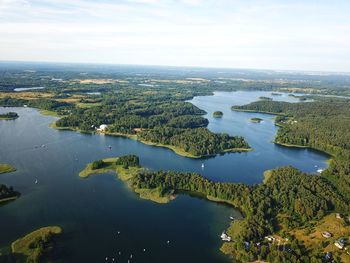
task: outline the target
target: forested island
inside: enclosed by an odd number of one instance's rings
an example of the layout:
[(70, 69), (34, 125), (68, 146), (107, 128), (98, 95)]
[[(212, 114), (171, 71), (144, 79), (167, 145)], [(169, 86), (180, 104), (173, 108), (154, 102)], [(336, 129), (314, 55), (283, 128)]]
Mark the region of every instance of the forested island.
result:
[(0, 163), (0, 174), (5, 173), (13, 172), (16, 171), (16, 168), (8, 164), (6, 164)]
[(216, 111), (213, 113), (213, 117), (216, 118), (221, 118), (223, 116), (223, 112), (221, 111)]
[(13, 187), (7, 187), (6, 185), (0, 184), (0, 203), (11, 201), (17, 199), (20, 195), (20, 193), (14, 190)]
[[(2, 203), (10, 201), (17, 199), (20, 195), (20, 193), (14, 190), (13, 187), (9, 187), (3, 184), (0, 184), (0, 203)], [(0, 174), (12, 172), (16, 170), (14, 167), (8, 164), (0, 164)]]
[(17, 113), (13, 112), (7, 112), (9, 113), (0, 114), (0, 120), (13, 120), (19, 117)]
[(259, 122), (263, 121), (263, 119), (255, 117), (254, 117), (250, 119), (251, 122), (256, 123), (261, 123)]
[(22, 237), (15, 241), (11, 245), (11, 254), (0, 255), (0, 262), (8, 263), (13, 262), (17, 262), (22, 263), (26, 262), (31, 263), (48, 262), (52, 262), (52, 259), (56, 259), (57, 254), (57, 246), (56, 242), (58, 236), (62, 234), (62, 228), (58, 226), (47, 226), (34, 231)]

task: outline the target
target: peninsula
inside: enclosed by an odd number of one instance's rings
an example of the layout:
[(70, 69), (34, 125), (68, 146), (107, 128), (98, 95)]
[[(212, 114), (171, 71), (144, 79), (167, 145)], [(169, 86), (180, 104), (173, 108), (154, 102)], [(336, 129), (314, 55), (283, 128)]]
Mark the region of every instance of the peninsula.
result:
[[(301, 256), (312, 258), (315, 252), (319, 253), (326, 248), (313, 247), (312, 250), (298, 242), (295, 236), (297, 229), (307, 227), (310, 221), (316, 221), (331, 213), (350, 211), (350, 205), (345, 201), (344, 197), (337, 192), (320, 177), (303, 173), (296, 169), (291, 167), (280, 168), (266, 172), (263, 184), (251, 186), (237, 183), (221, 183), (211, 181), (196, 173), (190, 173), (170, 171), (149, 171), (140, 167), (138, 157), (133, 155), (116, 157), (92, 162), (78, 175), (85, 178), (91, 174), (104, 173), (111, 171), (115, 171), (120, 179), (126, 182), (134, 192), (138, 193), (141, 198), (148, 199), (160, 203), (167, 203), (174, 199), (176, 194), (200, 195), (211, 201), (225, 203), (239, 209), (245, 217), (241, 220), (235, 220), (226, 232), (235, 241), (222, 244), (221, 250), (225, 253), (243, 261), (252, 260), (259, 258), (267, 259), (275, 257), (280, 252), (286, 257), (296, 260)], [(268, 240), (262, 237), (271, 235), (289, 239), (284, 245), (289, 248), (282, 253), (278, 248), (271, 247)], [(297, 205), (301, 197), (308, 199), (307, 206)], [(246, 246), (253, 247), (256, 243), (260, 243), (260, 248), (247, 250)], [(310, 185), (318, 185), (314, 190), (309, 190)], [(338, 251), (330, 245), (327, 249), (332, 249), (335, 253)], [(341, 231), (345, 232), (350, 230), (344, 226)], [(336, 235), (334, 239), (341, 237)]]

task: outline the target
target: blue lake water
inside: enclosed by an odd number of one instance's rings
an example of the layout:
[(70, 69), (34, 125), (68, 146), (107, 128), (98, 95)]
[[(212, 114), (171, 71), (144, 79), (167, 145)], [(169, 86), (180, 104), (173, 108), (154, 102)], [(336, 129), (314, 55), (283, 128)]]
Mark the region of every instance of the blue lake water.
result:
[[(0, 175), (0, 182), (13, 186), (23, 194), (17, 201), (0, 206), (0, 248), (4, 248), (17, 238), (39, 227), (50, 225), (61, 225), (64, 229), (61, 255), (64, 262), (105, 262), (106, 256), (111, 263), (114, 256), (116, 262), (125, 262), (133, 254), (132, 262), (229, 262), (229, 259), (219, 252), (221, 241), (218, 236), (229, 224), (229, 215), (239, 217), (239, 213), (230, 207), (210, 202), (199, 198), (181, 195), (173, 202), (163, 205), (140, 199), (121, 182), (109, 174), (93, 176), (87, 179), (78, 178), (78, 174), (87, 163), (97, 159), (128, 154), (136, 154), (140, 157), (142, 165), (152, 169), (167, 169), (198, 172), (215, 181), (240, 182), (251, 184), (261, 182), (263, 171), (280, 166), (292, 165), (306, 172), (314, 172), (318, 169), (326, 167), (327, 156), (319, 152), (305, 149), (296, 149), (277, 146), (271, 143), (278, 128), (274, 126), (272, 115), (234, 112), (229, 108), (233, 105), (242, 105), (256, 100), (261, 96), (270, 96), (270, 92), (216, 92), (214, 96), (195, 97), (191, 102), (208, 113), (209, 129), (216, 132), (226, 132), (233, 135), (242, 135), (255, 150), (248, 153), (232, 153), (201, 160), (185, 158), (177, 155), (168, 149), (150, 146), (125, 138), (83, 134), (70, 131), (57, 131), (47, 126), (57, 118), (41, 115), (37, 110), (29, 108), (0, 108), (0, 112), (15, 111), (21, 116), (13, 121), (0, 121), (0, 162), (14, 164), (18, 170), (13, 173)], [(284, 94), (273, 99), (294, 102), (299, 101)], [(212, 113), (217, 110), (223, 111), (224, 115), (221, 119), (212, 118)], [(249, 122), (251, 117), (259, 117), (265, 120), (259, 124)], [(171, 240), (168, 246), (166, 240)], [(203, 162), (205, 167), (201, 168)]]

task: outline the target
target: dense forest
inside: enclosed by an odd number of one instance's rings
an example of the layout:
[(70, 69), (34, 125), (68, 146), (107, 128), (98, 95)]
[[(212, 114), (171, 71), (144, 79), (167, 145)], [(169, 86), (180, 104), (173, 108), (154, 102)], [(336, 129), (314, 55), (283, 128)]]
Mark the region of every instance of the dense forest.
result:
[[(234, 242), (224, 243), (222, 250), (226, 253), (233, 255), (238, 261), (247, 262), (259, 259), (271, 262), (281, 262), (273, 260), (277, 257), (280, 260), (289, 258), (289, 262), (323, 262), (324, 256), (324, 248), (308, 249), (290, 233), (290, 230), (299, 227), (309, 227), (310, 222), (320, 220), (329, 212), (350, 213), (350, 199), (343, 196), (335, 187), (330, 184), (326, 178), (304, 173), (292, 167), (283, 167), (265, 172), (265, 179), (263, 184), (249, 186), (244, 184), (215, 182), (207, 179), (196, 173), (190, 173), (170, 171), (148, 171), (143, 169), (131, 178), (131, 186), (135, 189), (143, 189), (156, 190), (160, 196), (169, 196), (177, 193), (201, 196), (217, 202), (224, 202), (240, 210), (244, 216), (244, 220), (235, 220), (226, 233), (233, 237)], [(289, 240), (282, 245), (272, 246), (265, 236), (273, 234), (280, 230), (281, 224), (285, 229), (280, 234), (282, 238)], [(120, 164), (139, 167), (139, 159), (133, 155), (119, 157)]]
[[(60, 128), (68, 128), (90, 132), (94, 132), (96, 128), (103, 124), (108, 125), (108, 134), (131, 135), (136, 135), (140, 140), (152, 143), (179, 148), (191, 157), (207, 156), (228, 151), (240, 151), (249, 149), (247, 142), (241, 137), (235, 137), (224, 134), (215, 134), (207, 129), (208, 120), (202, 116), (205, 112), (192, 104), (184, 101), (198, 93), (185, 89), (139, 87), (134, 89), (122, 88), (97, 97), (87, 96), (81, 97), (78, 102), (73, 103), (64, 98), (54, 99), (43, 98), (37, 99), (23, 99), (7, 97), (0, 98), (0, 105), (7, 106), (21, 106), (25, 105), (41, 109), (53, 111), (62, 116), (55, 124)], [(88, 106), (78, 107), (82, 104)]]
[(350, 102), (348, 99), (324, 98), (317, 98), (314, 102), (293, 103), (269, 101), (262, 101), (256, 102), (243, 106), (234, 106), (233, 109), (261, 112), (270, 112), (279, 114), (276, 119), (276, 125), (280, 126), (274, 142), (286, 145), (292, 145), (309, 147), (323, 151), (333, 155), (328, 168), (322, 172), (322, 177), (326, 178), (337, 190), (345, 198), (350, 199)]
[(234, 137), (227, 134), (217, 134), (210, 132), (207, 128), (185, 129), (178, 129), (167, 127), (160, 127), (160, 126), (153, 129), (143, 131), (138, 134), (138, 137), (142, 140), (168, 145), (176, 146), (193, 155), (198, 156), (205, 155), (205, 156), (236, 149), (249, 149), (249, 146), (243, 137), (236, 136)]

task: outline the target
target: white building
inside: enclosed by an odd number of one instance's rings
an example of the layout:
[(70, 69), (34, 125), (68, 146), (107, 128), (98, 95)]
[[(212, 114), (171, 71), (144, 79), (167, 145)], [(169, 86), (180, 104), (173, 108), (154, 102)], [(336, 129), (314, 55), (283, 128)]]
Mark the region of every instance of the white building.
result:
[(100, 127), (96, 129), (101, 132), (105, 132), (107, 130), (108, 126), (109, 125), (103, 124), (99, 126)]

